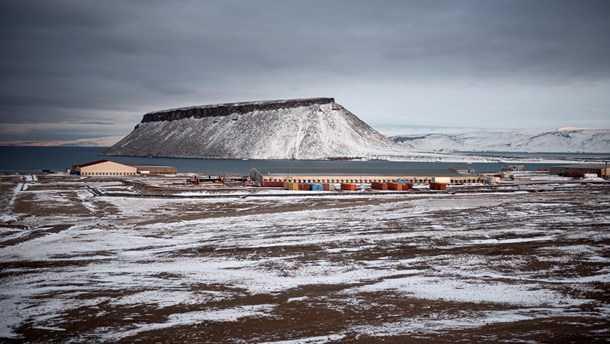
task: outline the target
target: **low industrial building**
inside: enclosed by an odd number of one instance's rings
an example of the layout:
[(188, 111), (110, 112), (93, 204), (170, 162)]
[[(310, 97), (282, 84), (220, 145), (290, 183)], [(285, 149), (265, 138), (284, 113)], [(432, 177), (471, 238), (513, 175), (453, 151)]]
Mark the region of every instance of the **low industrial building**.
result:
[(147, 175), (150, 174), (175, 174), (177, 171), (176, 167), (171, 166), (167, 166), (144, 164), (128, 164), (115, 162), (108, 160), (99, 160), (95, 161), (72, 166), (72, 173), (84, 176), (123, 176), (143, 174)]
[(139, 174), (148, 174), (157, 175), (164, 174), (162, 175), (169, 174), (177, 174), (177, 168), (173, 166), (156, 165), (150, 164), (126, 164), (132, 166), (136, 168)]
[(340, 169), (317, 169), (313, 170), (305, 169), (273, 170), (260, 170), (253, 167), (250, 171), (250, 179), (263, 185), (274, 185), (274, 183), (292, 182), (301, 183), (385, 183), (389, 182), (402, 181), (415, 184), (427, 184), (442, 176), (449, 184), (480, 183), (485, 182), (485, 178), (472, 173), (464, 174), (448, 169)]
[(84, 176), (114, 176), (137, 175), (137, 169), (136, 167), (123, 164), (107, 160), (99, 160), (95, 161), (71, 166), (73, 173)]
[(607, 164), (579, 164), (559, 166), (554, 166), (550, 168), (550, 174), (555, 175), (573, 177), (582, 177), (586, 174), (595, 174), (599, 177), (606, 178), (610, 176), (610, 169)]

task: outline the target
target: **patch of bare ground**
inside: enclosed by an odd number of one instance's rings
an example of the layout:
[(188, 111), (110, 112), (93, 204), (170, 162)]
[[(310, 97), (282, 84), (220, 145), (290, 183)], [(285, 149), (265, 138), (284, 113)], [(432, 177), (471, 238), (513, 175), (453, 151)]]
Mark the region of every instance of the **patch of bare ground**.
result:
[(208, 218), (229, 217), (252, 215), (285, 213), (303, 211), (308, 211), (318, 209), (333, 209), (339, 211), (345, 208), (351, 208), (360, 206), (390, 204), (405, 201), (402, 199), (388, 199), (378, 200), (366, 198), (362, 199), (306, 199), (300, 198), (291, 202), (276, 202), (265, 200), (259, 200), (246, 203), (232, 201), (213, 203), (191, 203), (182, 205), (178, 213), (166, 207), (149, 209), (144, 215), (150, 215), (154, 219), (138, 222), (142, 225), (157, 223), (169, 223), (179, 221), (190, 221)]
[(58, 192), (51, 197), (46, 194), (39, 194), (26, 191), (18, 194), (15, 201), (13, 209), (15, 213), (41, 217), (52, 216), (82, 216), (91, 214), (89, 210), (84, 206), (75, 192), (66, 191)]
[(120, 212), (119, 208), (108, 202), (98, 197), (92, 197), (91, 202), (94, 204), (95, 210), (93, 213), (94, 216), (98, 218), (103, 218), (111, 216), (118, 215)]
[[(426, 343), (436, 343), (440, 342), (449, 343), (453, 342), (470, 343), (474, 342), (497, 343), (525, 343), (529, 342), (538, 343), (608, 343), (610, 321), (599, 319), (584, 319), (576, 317), (550, 317), (544, 319), (526, 320), (500, 324), (492, 324), (483, 326), (474, 330), (454, 330), (430, 335), (422, 334), (412, 337), (419, 342)], [(410, 337), (403, 336), (390, 338), (384, 342), (397, 343)], [(374, 339), (369, 342), (381, 342)]]
[[(607, 274), (610, 267), (610, 193), (603, 187), (583, 191), (471, 195), (410, 195), (406, 197), (308, 198), (149, 201), (137, 198), (118, 201), (92, 196), (83, 201), (83, 186), (45, 176), (30, 191), (19, 192), (14, 204), (17, 213), (51, 221), (32, 229), (19, 223), (7, 225), (0, 247), (0, 300), (1, 324), (15, 335), (0, 342), (253, 343), (278, 341), (368, 343), (499, 343), (526, 342), (545, 343), (606, 342), (609, 337), (610, 282)], [(0, 192), (11, 194), (19, 181), (13, 180), (0, 188)], [(153, 190), (143, 183), (126, 182), (139, 192)]]

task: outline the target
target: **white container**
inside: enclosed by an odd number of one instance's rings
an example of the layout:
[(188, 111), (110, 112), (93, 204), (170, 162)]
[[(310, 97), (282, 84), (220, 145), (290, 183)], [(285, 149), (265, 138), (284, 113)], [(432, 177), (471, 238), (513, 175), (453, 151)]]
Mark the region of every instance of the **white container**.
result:
[(500, 177), (490, 176), (492, 177), (487, 177), (485, 178), (485, 182), (488, 184), (495, 184), (500, 182)]
[(440, 183), (449, 184), (451, 183), (451, 178), (449, 177), (433, 177), (432, 180), (432, 182), (436, 183)]

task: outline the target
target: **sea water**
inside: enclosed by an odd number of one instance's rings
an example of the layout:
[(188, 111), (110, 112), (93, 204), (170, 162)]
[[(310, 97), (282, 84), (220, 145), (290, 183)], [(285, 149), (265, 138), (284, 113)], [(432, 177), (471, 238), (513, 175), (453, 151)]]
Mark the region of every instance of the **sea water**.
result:
[[(4, 146), (0, 148), (0, 172), (17, 173), (35, 173), (43, 170), (60, 171), (65, 171), (75, 164), (81, 164), (102, 159), (106, 159), (118, 162), (164, 165), (176, 166), (179, 172), (190, 172), (206, 174), (218, 174), (231, 173), (247, 175), (252, 167), (261, 170), (280, 170), (284, 171), (321, 168), (326, 169), (429, 169), (472, 168), (479, 172), (498, 172), (506, 163), (475, 163), (469, 164), (462, 162), (453, 163), (449, 162), (405, 162), (383, 161), (319, 161), (297, 160), (250, 160), (216, 159), (172, 158), (121, 157), (101, 155), (108, 147), (40, 147), (32, 146), (26, 147)], [(554, 159), (562, 157), (587, 159), (608, 160), (610, 156), (606, 156), (587, 154), (552, 154)], [(523, 164), (527, 170), (547, 169), (556, 164), (540, 163)], [(532, 154), (503, 153), (502, 156), (509, 157), (527, 156), (531, 159)]]

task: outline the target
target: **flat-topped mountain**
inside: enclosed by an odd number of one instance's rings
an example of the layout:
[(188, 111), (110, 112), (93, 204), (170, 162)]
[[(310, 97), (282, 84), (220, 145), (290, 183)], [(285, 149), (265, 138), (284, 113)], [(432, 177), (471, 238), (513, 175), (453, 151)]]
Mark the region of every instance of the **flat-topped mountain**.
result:
[(131, 133), (107, 150), (104, 154), (110, 155), (172, 157), (244, 159), (318, 159), (362, 157), (395, 145), (391, 141), (330, 98), (300, 99), (230, 103), (187, 107), (147, 113)]

